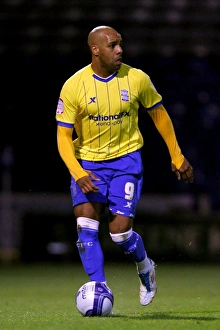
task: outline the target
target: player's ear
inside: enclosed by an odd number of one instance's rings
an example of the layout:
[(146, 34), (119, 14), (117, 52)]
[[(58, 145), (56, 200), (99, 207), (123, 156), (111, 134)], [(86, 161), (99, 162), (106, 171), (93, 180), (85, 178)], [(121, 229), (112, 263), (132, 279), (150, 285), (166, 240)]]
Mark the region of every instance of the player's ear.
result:
[(98, 45), (94, 45), (91, 47), (92, 53), (96, 56), (98, 56), (99, 50), (97, 46)]

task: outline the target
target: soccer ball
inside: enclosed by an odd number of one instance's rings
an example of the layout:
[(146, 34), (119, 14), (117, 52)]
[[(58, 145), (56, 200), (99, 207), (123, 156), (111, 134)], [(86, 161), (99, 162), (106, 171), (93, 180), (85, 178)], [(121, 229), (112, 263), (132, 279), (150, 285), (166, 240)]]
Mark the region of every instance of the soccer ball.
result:
[(76, 306), (78, 310), (82, 315), (87, 316), (105, 316), (109, 314), (112, 310), (114, 302), (114, 298), (112, 290), (108, 286), (103, 283), (94, 281), (90, 281), (81, 286), (78, 291), (76, 295)]

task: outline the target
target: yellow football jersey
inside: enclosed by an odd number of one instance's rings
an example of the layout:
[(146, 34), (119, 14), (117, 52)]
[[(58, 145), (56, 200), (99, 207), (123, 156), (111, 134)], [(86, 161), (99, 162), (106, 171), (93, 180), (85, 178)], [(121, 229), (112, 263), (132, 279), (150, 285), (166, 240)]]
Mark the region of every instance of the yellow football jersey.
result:
[(98, 77), (89, 65), (80, 70), (70, 77), (64, 84), (61, 91), (56, 114), (57, 124), (68, 127), (74, 127), (78, 137), (73, 141), (75, 149), (75, 155), (77, 159), (82, 159), (94, 161), (101, 161), (116, 158), (139, 149), (143, 146), (143, 138), (138, 126), (138, 111), (140, 102), (149, 111), (162, 103), (162, 97), (157, 92), (151, 81), (149, 76), (141, 70), (122, 63), (120, 70), (107, 78)]

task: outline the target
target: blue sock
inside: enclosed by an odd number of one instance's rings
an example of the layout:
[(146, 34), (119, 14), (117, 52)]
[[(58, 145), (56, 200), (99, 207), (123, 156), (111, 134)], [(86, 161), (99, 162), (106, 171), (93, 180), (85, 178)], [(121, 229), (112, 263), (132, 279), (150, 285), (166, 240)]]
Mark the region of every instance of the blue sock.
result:
[(114, 242), (121, 247), (125, 254), (127, 254), (131, 256), (132, 260), (136, 262), (140, 262), (144, 260), (146, 256), (146, 253), (143, 241), (140, 235), (134, 231), (133, 231), (131, 236), (129, 238), (122, 242)]
[(81, 227), (80, 231), (78, 231), (78, 237), (77, 246), (82, 263), (85, 271), (89, 276), (91, 281), (103, 282), (106, 281), (104, 270), (104, 258), (103, 253), (98, 237), (98, 231), (90, 228)]

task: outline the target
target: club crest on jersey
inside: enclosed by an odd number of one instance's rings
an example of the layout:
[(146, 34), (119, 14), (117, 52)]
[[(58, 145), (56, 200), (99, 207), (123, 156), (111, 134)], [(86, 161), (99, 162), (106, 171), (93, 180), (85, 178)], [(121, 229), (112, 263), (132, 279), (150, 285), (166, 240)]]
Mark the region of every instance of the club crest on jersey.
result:
[(64, 108), (63, 101), (61, 98), (59, 98), (57, 106), (56, 114), (60, 115), (61, 114), (64, 112)]
[(121, 90), (121, 95), (122, 101), (129, 102), (129, 99), (128, 90)]

